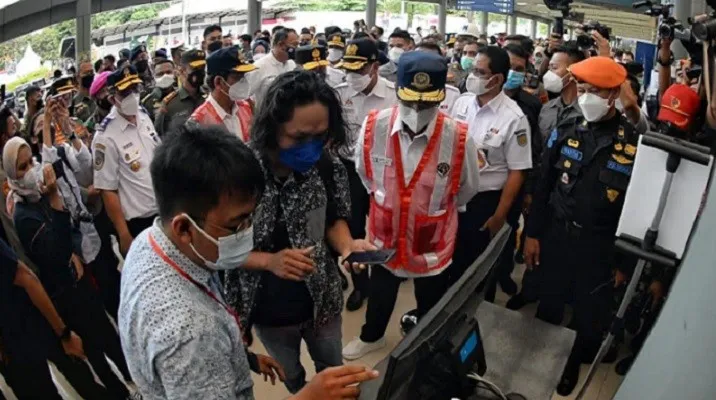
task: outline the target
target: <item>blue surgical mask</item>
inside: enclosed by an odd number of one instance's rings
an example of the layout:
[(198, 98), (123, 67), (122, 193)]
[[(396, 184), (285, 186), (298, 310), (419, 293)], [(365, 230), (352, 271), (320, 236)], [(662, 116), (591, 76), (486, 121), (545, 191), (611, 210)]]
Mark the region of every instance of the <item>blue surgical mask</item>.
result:
[(287, 149), (281, 149), (279, 153), (279, 158), (282, 163), (294, 171), (301, 173), (305, 173), (311, 169), (321, 157), (324, 141), (320, 139), (315, 139), (301, 143)]
[(472, 71), (474, 64), (475, 59), (476, 58), (472, 57), (463, 56), (460, 60), (460, 62), (461, 66), (464, 71), (472, 72)]
[(511, 90), (516, 89), (522, 87), (525, 79), (525, 72), (519, 72), (512, 70), (510, 70), (506, 81), (504, 85), (504, 89)]

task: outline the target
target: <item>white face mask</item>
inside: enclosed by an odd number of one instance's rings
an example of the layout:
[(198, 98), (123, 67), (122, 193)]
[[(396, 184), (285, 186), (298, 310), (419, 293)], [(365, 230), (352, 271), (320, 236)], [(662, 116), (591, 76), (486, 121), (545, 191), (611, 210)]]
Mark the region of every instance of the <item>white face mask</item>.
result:
[(182, 214), (190, 221), (197, 231), (198, 231), (206, 238), (217, 246), (218, 250), (218, 259), (214, 262), (210, 261), (197, 252), (192, 243), (190, 245), (196, 256), (204, 262), (206, 267), (214, 271), (235, 269), (241, 267), (247, 259), (249, 254), (253, 249), (253, 226), (241, 232), (235, 233), (215, 239), (209, 235), (195, 223), (193, 219), (186, 214)]
[[(228, 95), (232, 101), (239, 101), (248, 98), (250, 89), (250, 84), (246, 78), (247, 77), (242, 77), (241, 79), (232, 85), (230, 85)], [(229, 82), (223, 81), (228, 85)]]
[(132, 116), (137, 115), (139, 108), (139, 97), (140, 97), (139, 93), (132, 93), (127, 96), (121, 100), (118, 107), (120, 112), (125, 115)]
[(552, 93), (561, 93), (564, 87), (564, 82), (563, 78), (558, 75), (554, 72), (550, 70), (543, 76), (543, 82), (545, 90)]
[(615, 102), (615, 108), (621, 113), (623, 113), (624, 112), (624, 108), (620, 98), (617, 98)]
[(473, 74), (469, 74), (466, 83), (466, 88), (468, 92), (473, 93), (479, 96), (485, 94), (491, 90), (488, 88), (488, 84), (491, 78), (487, 79), (477, 77)]
[(389, 50), (388, 56), (390, 60), (391, 61), (396, 64), (398, 63), (401, 56), (405, 51), (404, 49), (396, 47), (394, 47)]
[(579, 96), (578, 103), (585, 119), (589, 122), (596, 122), (603, 118), (610, 110), (609, 100), (592, 93), (586, 93)]
[(433, 107), (419, 111), (411, 107), (405, 105), (401, 103), (399, 106), (400, 117), (403, 122), (413, 133), (417, 133), (428, 125), (435, 117), (439, 111), (437, 107)]
[(254, 61), (257, 61), (266, 56), (266, 53), (256, 53), (252, 55), (254, 56), (253, 57)]
[(327, 61), (334, 63), (340, 60), (343, 56), (343, 52), (341, 49), (335, 48), (329, 48), (328, 51), (327, 57)]
[(361, 92), (365, 90), (371, 82), (371, 78), (370, 74), (364, 75), (357, 73), (349, 72), (346, 76), (346, 81), (351, 88), (357, 92)]
[(162, 89), (166, 89), (169, 88), (174, 85), (175, 81), (175, 78), (173, 74), (166, 74), (156, 80), (156, 86)]

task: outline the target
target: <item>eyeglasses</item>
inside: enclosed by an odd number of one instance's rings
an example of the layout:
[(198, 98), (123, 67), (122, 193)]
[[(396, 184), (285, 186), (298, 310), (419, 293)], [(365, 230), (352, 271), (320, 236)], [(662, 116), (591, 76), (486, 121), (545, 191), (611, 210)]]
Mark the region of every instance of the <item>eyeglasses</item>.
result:
[(206, 224), (211, 225), (221, 230), (229, 232), (233, 232), (237, 236), (243, 233), (250, 228), (253, 224), (253, 214), (250, 215), (243, 219), (239, 224), (234, 230), (218, 225), (208, 221), (205, 221)]

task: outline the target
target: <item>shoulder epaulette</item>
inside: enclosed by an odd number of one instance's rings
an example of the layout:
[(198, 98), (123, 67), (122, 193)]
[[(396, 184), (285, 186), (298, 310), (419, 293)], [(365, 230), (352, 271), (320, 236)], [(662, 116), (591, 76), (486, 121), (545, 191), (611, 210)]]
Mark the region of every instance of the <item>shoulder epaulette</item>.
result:
[(178, 91), (176, 90), (166, 96), (162, 102), (165, 106), (166, 105), (171, 101), (178, 95)]

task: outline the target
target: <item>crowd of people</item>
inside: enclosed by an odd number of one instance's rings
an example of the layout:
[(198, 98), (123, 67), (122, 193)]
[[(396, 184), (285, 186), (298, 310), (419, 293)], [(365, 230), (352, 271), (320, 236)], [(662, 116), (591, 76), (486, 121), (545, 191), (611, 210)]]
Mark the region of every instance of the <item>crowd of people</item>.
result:
[[(295, 399), (357, 399), (360, 382), (377, 378), (376, 370), (342, 364), (386, 347), (385, 334), (402, 282), (414, 281), (416, 308), (401, 317), (400, 330), (408, 334), (487, 247), (492, 237), (507, 223), (513, 229), (485, 298), (494, 300), (497, 287), (511, 297), (506, 307), (516, 310), (538, 301), (537, 318), (553, 324), (567, 324), (578, 335), (556, 392), (567, 396), (577, 385), (580, 364), (593, 360), (614, 313), (614, 303), (635, 262), (614, 252), (613, 243), (641, 134), (652, 129), (711, 147), (716, 116), (705, 104), (705, 87), (691, 69), (694, 61), (682, 62), (676, 80), (671, 77), (672, 56), (668, 39), (660, 42), (656, 107), (649, 107), (642, 84), (643, 69), (630, 51), (610, 48), (609, 39), (594, 31), (589, 49), (555, 35), (542, 41), (515, 34), (488, 37), (471, 27), (459, 34), (391, 32), (357, 23), (353, 30), (280, 27), (234, 37), (215, 24), (205, 29), (200, 49), (177, 47), (148, 52), (145, 44), (78, 65), (70, 74), (57, 76), (47, 90), (32, 85), (26, 91), (26, 111), (22, 121), (7, 107), (0, 109), (3, 197), (0, 284), (0, 372), (19, 399), (60, 398), (46, 361), (51, 361), (84, 399), (149, 399), (254, 398), (251, 372), (282, 382)], [(624, 375), (654, 321), (676, 271), (654, 269), (646, 275), (626, 329), (634, 335), (631, 355), (616, 365)], [(352, 342), (343, 343), (342, 310), (357, 311), (366, 303), (365, 323)], [(360, 265), (344, 261), (351, 253), (395, 249), (395, 256), (384, 265)], [(309, 381), (299, 355), (304, 341), (318, 374)], [(528, 265), (520, 286), (510, 276), (520, 262)], [(248, 351), (254, 339), (262, 342), (268, 356)], [(564, 321), (566, 304), (573, 308), (571, 322)], [(344, 303), (349, 276), (353, 289)]]

